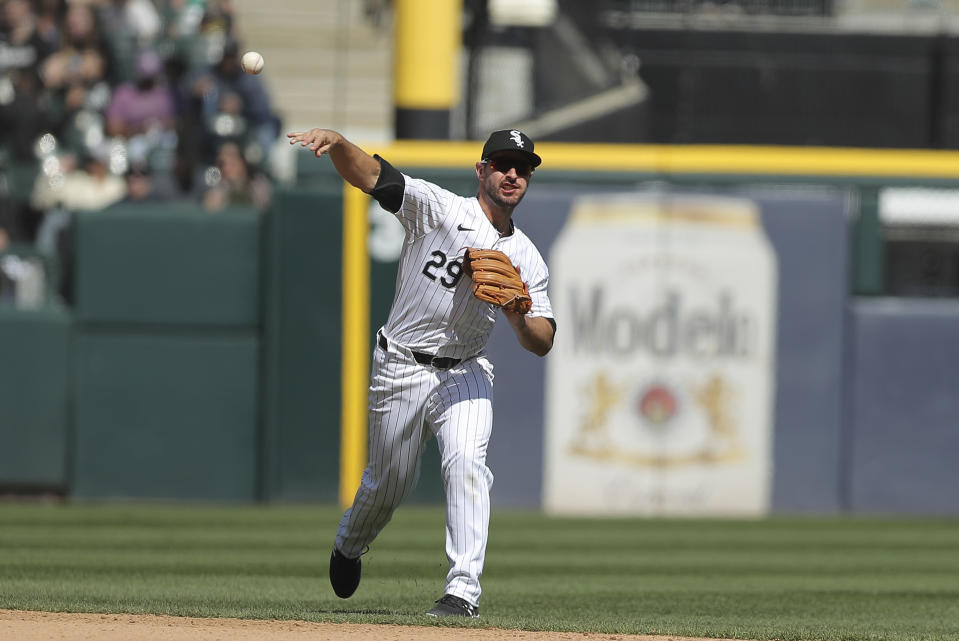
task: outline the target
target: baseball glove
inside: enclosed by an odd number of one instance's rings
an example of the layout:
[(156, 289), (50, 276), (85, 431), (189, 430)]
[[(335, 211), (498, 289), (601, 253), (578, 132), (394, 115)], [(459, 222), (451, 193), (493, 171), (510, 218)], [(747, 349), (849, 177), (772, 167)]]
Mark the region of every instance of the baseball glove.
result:
[(467, 248), (464, 257), (464, 268), (473, 281), (473, 294), (481, 300), (498, 306), (508, 311), (523, 314), (528, 313), (533, 305), (527, 286), (522, 280), (518, 271), (504, 252), (493, 250)]

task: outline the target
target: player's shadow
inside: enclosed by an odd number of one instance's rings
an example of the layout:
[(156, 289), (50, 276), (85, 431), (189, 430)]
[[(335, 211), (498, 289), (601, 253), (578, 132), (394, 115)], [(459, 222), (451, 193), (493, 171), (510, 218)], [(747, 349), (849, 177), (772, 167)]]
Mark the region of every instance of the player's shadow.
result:
[(343, 614), (366, 615), (383, 615), (394, 616), (404, 614), (404, 613), (396, 611), (381, 609), (355, 609), (340, 608), (336, 609), (317, 610), (316, 612), (322, 614)]

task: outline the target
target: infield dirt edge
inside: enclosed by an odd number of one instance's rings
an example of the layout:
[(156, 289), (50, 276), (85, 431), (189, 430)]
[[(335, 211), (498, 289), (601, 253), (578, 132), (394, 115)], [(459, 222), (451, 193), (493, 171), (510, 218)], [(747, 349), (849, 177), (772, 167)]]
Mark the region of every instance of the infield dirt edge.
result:
[(443, 640), (524, 641), (716, 641), (720, 640), (662, 635), (637, 635), (602, 633), (525, 631), (488, 628), (455, 628), (435, 626), (408, 626), (369, 624), (327, 623), (280, 620), (255, 620), (224, 618), (198, 618), (161, 615), (62, 613), (10, 610), (0, 610), (0, 637), (28, 641), (185, 641), (306, 641), (340, 641), (344, 639), (364, 641), (439, 641)]

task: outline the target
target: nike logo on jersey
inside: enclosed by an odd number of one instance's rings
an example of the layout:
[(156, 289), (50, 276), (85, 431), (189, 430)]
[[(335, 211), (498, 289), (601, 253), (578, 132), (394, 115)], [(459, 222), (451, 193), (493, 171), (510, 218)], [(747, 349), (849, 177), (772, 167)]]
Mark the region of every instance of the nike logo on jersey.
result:
[(459, 231), (474, 231), (474, 229), (465, 227), (461, 224), (460, 223), (457, 227), (458, 232)]

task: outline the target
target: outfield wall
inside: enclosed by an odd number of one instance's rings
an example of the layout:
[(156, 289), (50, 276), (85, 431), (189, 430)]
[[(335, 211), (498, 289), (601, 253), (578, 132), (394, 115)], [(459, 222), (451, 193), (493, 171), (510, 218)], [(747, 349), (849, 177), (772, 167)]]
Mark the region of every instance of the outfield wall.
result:
[[(0, 315), (0, 485), (61, 490), (80, 498), (160, 498), (229, 501), (333, 501), (350, 496), (362, 466), (365, 412), (362, 406), (373, 338), (391, 303), (400, 238), (389, 216), (356, 192), (345, 192), (325, 160), (308, 159), (296, 188), (280, 191), (267, 213), (118, 209), (77, 219), (77, 309), (28, 312), (6, 309)], [(548, 258), (576, 200), (588, 195), (628, 194), (632, 197), (734, 199), (754, 205), (775, 261), (774, 346), (768, 385), (771, 392), (765, 510), (775, 513), (890, 512), (957, 514), (955, 458), (958, 400), (953, 390), (959, 363), (950, 350), (959, 310), (952, 305), (864, 298), (882, 290), (882, 245), (876, 210), (876, 189), (883, 184), (959, 185), (959, 158), (948, 152), (861, 153), (847, 150), (727, 149), (602, 148), (565, 145), (555, 148), (556, 169), (539, 171), (516, 220)], [(489, 347), (497, 372), (494, 439), (490, 447), (494, 505), (536, 509), (543, 506), (547, 423), (547, 363), (517, 348), (507, 325), (499, 323)], [(382, 152), (408, 173), (434, 180), (466, 196), (476, 189), (469, 163), (474, 147), (414, 144)], [(442, 497), (435, 446), (430, 445), (413, 501), (436, 502)], [(671, 482), (662, 465), (652, 465), (638, 484), (665, 487)], [(699, 470), (724, 477), (717, 463), (698, 461)], [(559, 317), (559, 340), (573, 330), (573, 320)], [(669, 257), (668, 243), (657, 250)]]
[(848, 395), (848, 452), (846, 460), (848, 510), (858, 513), (890, 513), (954, 515), (958, 512), (955, 488), (959, 486), (955, 462), (959, 447), (959, 417), (957, 411), (957, 374), (959, 370), (959, 304), (954, 300), (856, 299), (850, 306), (849, 384)]

